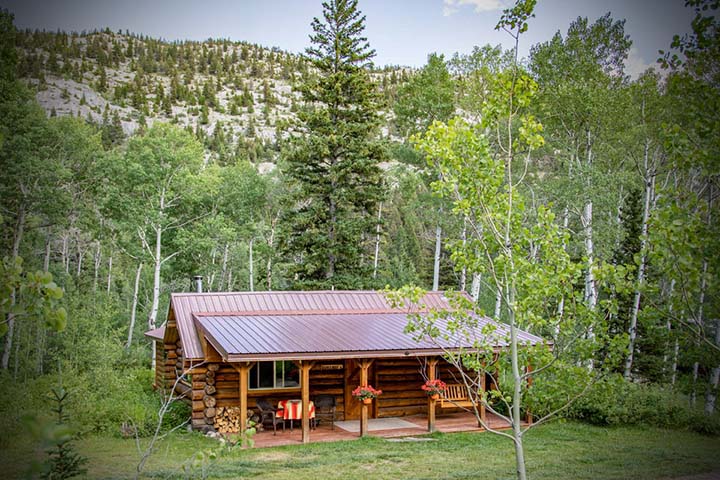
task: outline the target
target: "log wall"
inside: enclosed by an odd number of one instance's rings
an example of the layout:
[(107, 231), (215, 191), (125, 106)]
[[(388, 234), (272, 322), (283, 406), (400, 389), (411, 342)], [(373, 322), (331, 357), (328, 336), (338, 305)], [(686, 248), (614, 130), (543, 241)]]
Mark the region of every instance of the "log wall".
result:
[(374, 413), (374, 417), (394, 417), (418, 414), (423, 414), (427, 412), (427, 395), (420, 389), (425, 382), (422, 372), (422, 365), (415, 357), (403, 359), (379, 359), (375, 361), (375, 378), (371, 382), (374, 387), (380, 389), (384, 392), (377, 399)]

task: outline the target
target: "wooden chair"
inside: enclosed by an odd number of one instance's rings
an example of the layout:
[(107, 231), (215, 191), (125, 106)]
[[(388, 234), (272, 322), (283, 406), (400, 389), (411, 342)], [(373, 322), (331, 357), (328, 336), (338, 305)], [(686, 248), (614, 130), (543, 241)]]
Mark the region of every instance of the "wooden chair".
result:
[(283, 432), (285, 431), (285, 423), (282, 415), (278, 409), (274, 407), (272, 403), (267, 398), (259, 398), (256, 403), (260, 413), (260, 423), (263, 424), (267, 420), (271, 420), (273, 427), (274, 435), (276, 435), (278, 422), (282, 424)]
[(319, 420), (325, 419), (329, 419), (333, 430), (334, 430), (334, 424), (336, 412), (336, 400), (335, 396), (329, 395), (319, 395), (314, 398), (313, 402), (315, 407), (315, 412), (314, 425), (316, 427)]

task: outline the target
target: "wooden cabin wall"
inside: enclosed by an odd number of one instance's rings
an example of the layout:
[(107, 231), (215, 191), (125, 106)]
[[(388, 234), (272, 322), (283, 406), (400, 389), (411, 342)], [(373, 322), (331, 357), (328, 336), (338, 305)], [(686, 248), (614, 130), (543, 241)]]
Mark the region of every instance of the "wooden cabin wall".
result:
[(381, 389), (383, 393), (377, 399), (373, 406), (373, 417), (395, 417), (427, 413), (427, 396), (421, 388), (425, 381), (423, 374), (423, 363), (414, 357), (403, 359), (379, 359), (375, 361), (375, 379), (370, 381), (375, 388)]

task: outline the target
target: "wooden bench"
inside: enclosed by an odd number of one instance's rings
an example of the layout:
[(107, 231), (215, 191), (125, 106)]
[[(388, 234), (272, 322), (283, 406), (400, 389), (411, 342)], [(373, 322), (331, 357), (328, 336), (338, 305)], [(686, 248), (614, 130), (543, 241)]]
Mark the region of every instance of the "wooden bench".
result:
[(440, 400), (440, 408), (474, 407), (474, 403), (468, 396), (466, 386), (462, 384), (447, 384), (447, 389), (444, 395), (441, 395)]

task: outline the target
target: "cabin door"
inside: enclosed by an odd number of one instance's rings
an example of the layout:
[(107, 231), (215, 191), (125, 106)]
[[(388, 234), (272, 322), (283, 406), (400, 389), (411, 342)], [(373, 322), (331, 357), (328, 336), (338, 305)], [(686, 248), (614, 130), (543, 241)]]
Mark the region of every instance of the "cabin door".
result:
[[(356, 420), (360, 419), (361, 403), (352, 397), (351, 393), (360, 383), (360, 368), (358, 364), (355, 360), (347, 359), (344, 365), (344, 420)], [(371, 385), (375, 375), (375, 361), (368, 369), (368, 380)], [(369, 418), (375, 418), (374, 414), (375, 408), (369, 408)]]

